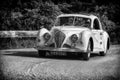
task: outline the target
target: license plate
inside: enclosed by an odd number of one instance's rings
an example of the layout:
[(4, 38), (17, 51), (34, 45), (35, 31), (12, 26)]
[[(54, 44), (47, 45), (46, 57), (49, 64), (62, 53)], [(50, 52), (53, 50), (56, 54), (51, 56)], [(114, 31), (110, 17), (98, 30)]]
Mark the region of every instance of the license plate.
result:
[(56, 52), (54, 51), (50, 53), (53, 55), (58, 55), (63, 56), (67, 54), (64, 52)]

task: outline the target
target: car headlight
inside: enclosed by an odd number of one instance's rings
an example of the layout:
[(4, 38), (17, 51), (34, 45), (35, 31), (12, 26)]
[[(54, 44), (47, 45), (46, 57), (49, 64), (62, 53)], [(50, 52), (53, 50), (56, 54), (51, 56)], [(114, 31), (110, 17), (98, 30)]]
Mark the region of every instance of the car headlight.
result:
[(48, 41), (51, 37), (52, 36), (48, 33), (45, 33), (43, 36), (45, 41)]
[(75, 34), (74, 33), (71, 37), (71, 41), (74, 43), (78, 40), (78, 36)]

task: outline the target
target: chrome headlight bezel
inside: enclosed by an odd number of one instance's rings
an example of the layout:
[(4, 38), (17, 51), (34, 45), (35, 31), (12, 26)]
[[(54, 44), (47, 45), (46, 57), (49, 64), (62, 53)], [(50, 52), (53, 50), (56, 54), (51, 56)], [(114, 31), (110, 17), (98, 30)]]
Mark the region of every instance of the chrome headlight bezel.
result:
[(78, 38), (77, 34), (72, 34), (70, 38), (70, 39), (72, 43), (76, 43), (78, 41), (79, 37)]
[(49, 33), (45, 33), (43, 36), (44, 40), (46, 41), (50, 40), (51, 36)]

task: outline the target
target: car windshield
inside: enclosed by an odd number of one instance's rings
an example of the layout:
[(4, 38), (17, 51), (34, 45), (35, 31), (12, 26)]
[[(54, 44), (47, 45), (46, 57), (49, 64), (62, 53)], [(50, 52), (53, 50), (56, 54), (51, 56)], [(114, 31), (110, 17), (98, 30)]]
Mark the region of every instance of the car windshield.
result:
[(86, 27), (90, 28), (91, 23), (91, 19), (89, 18), (80, 17), (72, 16), (67, 16), (63, 17), (58, 17), (57, 22), (56, 20), (55, 26), (73, 26), (82, 27)]

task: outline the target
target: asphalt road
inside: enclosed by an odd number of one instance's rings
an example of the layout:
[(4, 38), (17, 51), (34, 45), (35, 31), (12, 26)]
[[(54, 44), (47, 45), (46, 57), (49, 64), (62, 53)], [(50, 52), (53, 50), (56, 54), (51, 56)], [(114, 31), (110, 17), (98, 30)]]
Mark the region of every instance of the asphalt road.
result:
[(1, 57), (1, 65), (0, 65), (5, 77), (8, 79), (16, 80), (17, 79), (31, 80), (36, 79), (34, 80), (41, 79), (47, 79), (51, 80), (56, 79), (63, 80), (79, 80), (77, 79), (86, 80), (104, 80), (114, 80), (112, 79), (120, 80), (120, 45), (112, 45), (109, 50), (107, 55), (104, 57), (97, 54), (92, 54), (90, 59), (89, 61), (85, 61), (81, 58), (77, 56), (74, 56), (70, 57), (65, 55), (47, 55), (47, 57), (42, 58), (38, 56), (37, 52), (38, 51), (32, 48), (30, 49), (18, 49), (2, 50), (0, 51)]

